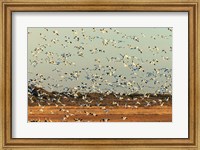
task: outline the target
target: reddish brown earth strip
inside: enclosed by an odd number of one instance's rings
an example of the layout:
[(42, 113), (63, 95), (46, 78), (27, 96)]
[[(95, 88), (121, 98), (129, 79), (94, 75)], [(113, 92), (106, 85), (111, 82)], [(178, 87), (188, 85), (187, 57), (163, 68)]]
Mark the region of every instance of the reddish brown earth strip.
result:
[(107, 122), (105, 121), (112, 122), (171, 122), (172, 120), (172, 106), (157, 106), (145, 107), (131, 108), (127, 108), (120, 106), (119, 107), (115, 106), (105, 106), (107, 107), (101, 106), (100, 107), (96, 106), (88, 107), (76, 106), (29, 106), (28, 111), (28, 118), (29, 122), (81, 122)]

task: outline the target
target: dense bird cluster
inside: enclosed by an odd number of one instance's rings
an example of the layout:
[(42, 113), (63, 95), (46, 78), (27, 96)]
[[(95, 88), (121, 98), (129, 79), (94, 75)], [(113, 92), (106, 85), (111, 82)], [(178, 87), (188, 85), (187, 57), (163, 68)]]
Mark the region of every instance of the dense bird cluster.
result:
[[(134, 32), (129, 35), (119, 31), (121, 29), (109, 28), (77, 28), (69, 30), (70, 34), (68, 32), (64, 33), (60, 33), (52, 28), (39, 28), (39, 33), (36, 32), (37, 36), (40, 40), (34, 45), (35, 47), (29, 46), (29, 85), (32, 84), (39, 87), (43, 87), (48, 90), (64, 91), (74, 89), (74, 91), (79, 91), (83, 93), (89, 93), (94, 92), (101, 93), (109, 90), (110, 92), (119, 93), (143, 93), (147, 92), (152, 93), (171, 93), (172, 82), (172, 63), (171, 56), (172, 48), (171, 43), (163, 48), (156, 46), (156, 39), (161, 38), (160, 42), (166, 41), (171, 41), (171, 28), (166, 28), (162, 29), (169, 31), (168, 35), (159, 35), (161, 34), (152, 35), (148, 38), (155, 40), (154, 46), (143, 47), (141, 41), (148, 42), (147, 36), (143, 33), (135, 37)], [(34, 31), (33, 29), (29, 29), (29, 40), (33, 41), (31, 37)], [(104, 34), (108, 34), (113, 38), (105, 38)], [(86, 30), (91, 30), (88, 34)], [(52, 34), (52, 38), (48, 34)]]
[[(171, 98), (172, 90), (172, 28), (91, 28), (28, 28), (28, 71), (29, 101), (33, 103), (35, 102), (39, 105), (44, 102), (51, 105), (53, 101), (57, 105), (62, 104), (63, 99), (68, 99), (68, 101), (88, 106), (92, 104), (98, 106), (102, 104), (110, 103), (110, 105), (120, 105), (120, 101), (127, 100), (123, 105), (139, 107), (134, 103), (130, 103), (135, 97), (132, 95), (139, 95), (144, 98), (142, 102), (145, 106), (149, 106), (155, 104), (163, 105), (165, 100)], [(147, 97), (157, 96), (168, 95), (165, 99), (161, 98), (160, 102), (154, 101), (151, 97), (149, 102)], [(49, 92), (39, 93), (36, 89), (46, 89)], [(92, 99), (87, 96), (93, 94), (99, 95)], [(109, 94), (112, 100), (114, 101), (108, 101)], [(139, 104), (139, 101), (133, 101)]]

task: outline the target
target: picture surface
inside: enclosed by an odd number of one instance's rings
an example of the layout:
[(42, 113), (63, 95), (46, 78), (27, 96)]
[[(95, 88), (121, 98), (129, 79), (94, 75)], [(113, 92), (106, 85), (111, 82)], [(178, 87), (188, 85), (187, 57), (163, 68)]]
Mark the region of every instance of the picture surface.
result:
[(77, 28), (54, 28), (32, 27), (27, 29), (28, 43), (28, 121), (31, 122), (172, 122), (172, 34), (173, 30), (169, 27), (159, 28), (141, 28), (137, 27), (129, 28), (125, 27)]

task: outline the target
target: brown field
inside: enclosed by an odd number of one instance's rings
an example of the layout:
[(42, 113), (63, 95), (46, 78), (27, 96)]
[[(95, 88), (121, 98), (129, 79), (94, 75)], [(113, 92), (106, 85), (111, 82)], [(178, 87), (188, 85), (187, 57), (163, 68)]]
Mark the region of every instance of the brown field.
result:
[(29, 106), (28, 109), (28, 121), (31, 122), (85, 122), (137, 122), (171, 122), (172, 120), (172, 106), (161, 106), (141, 107), (136, 108), (130, 107), (132, 108), (126, 108), (123, 106), (93, 106), (89, 107), (75, 106)]
[(35, 87), (35, 89), (28, 96), (28, 121), (31, 122), (172, 122), (172, 98), (171, 94), (145, 94), (138, 94), (122, 95), (111, 93), (108, 94), (104, 93), (88, 93), (86, 94), (76, 93), (76, 96), (65, 93), (53, 92), (49, 92), (43, 89)]

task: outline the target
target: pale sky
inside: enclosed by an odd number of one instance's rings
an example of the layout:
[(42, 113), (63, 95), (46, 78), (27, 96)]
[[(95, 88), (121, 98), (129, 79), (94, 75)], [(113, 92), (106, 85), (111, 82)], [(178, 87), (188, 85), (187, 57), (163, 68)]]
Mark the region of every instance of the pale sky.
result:
[(85, 89), (79, 89), (80, 92), (102, 92), (110, 90), (111, 91), (123, 93), (150, 93), (161, 92), (171, 93), (172, 81), (171, 77), (172, 73), (172, 28), (28, 28), (28, 80), (33, 79), (37, 80), (30, 82), (49, 91), (65, 92), (68, 88), (72, 89), (87, 84)]

